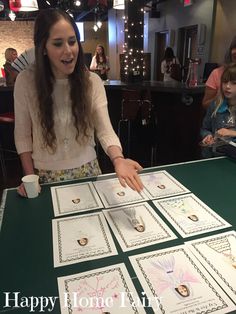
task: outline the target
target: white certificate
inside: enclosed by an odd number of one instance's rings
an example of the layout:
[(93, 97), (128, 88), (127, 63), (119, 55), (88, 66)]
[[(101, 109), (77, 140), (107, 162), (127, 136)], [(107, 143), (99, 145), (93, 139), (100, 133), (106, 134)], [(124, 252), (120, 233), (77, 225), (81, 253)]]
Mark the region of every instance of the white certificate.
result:
[(141, 314), (145, 314), (142, 304), (138, 296), (134, 286), (130, 278), (127, 270), (124, 264), (118, 264), (101, 268), (86, 272), (58, 278), (59, 298), (60, 298), (61, 314), (75, 314), (79, 313), (94, 314)]
[(110, 179), (97, 181), (93, 182), (93, 183), (99, 194), (101, 198), (105, 208), (118, 206), (121, 205), (125, 205), (143, 201), (148, 200), (148, 197), (142, 192), (138, 193), (138, 192), (133, 190), (129, 187), (122, 187), (118, 179), (114, 178), (115, 179)]
[(232, 299), (236, 303), (236, 231), (231, 231), (207, 237), (192, 241), (186, 242), (186, 243), (200, 261), (211, 274), (215, 280), (216, 280)]
[(166, 171), (156, 171), (158, 172), (153, 172), (146, 174), (141, 174), (140, 176), (145, 188), (147, 191), (151, 199), (159, 198), (177, 195), (190, 192), (186, 187), (185, 187), (171, 175)]
[(154, 204), (167, 219), (183, 238), (189, 237), (195, 235), (202, 234), (208, 232), (225, 228), (232, 226), (222, 218), (192, 193), (185, 195), (168, 198), (161, 200), (153, 201)]
[(105, 218), (102, 213), (92, 213), (94, 214), (82, 215), (56, 219), (52, 219), (53, 237), (54, 267), (56, 267), (80, 262), (90, 260), (92, 260), (109, 256), (116, 255), (117, 253), (114, 243), (107, 224)]
[(51, 187), (51, 191), (54, 213), (54, 215), (57, 216), (69, 214), (75, 212), (85, 211), (97, 209), (103, 207), (102, 203), (95, 189), (91, 182), (82, 183), (67, 185)]
[(146, 293), (149, 300), (153, 300), (153, 309), (155, 313), (181, 314), (214, 313), (227, 313), (236, 309), (236, 307), (229, 298), (200, 263), (190, 250), (183, 245), (129, 257), (131, 263), (143, 288)]
[(108, 210), (103, 211), (113, 232), (117, 239), (123, 251), (128, 251), (146, 246), (164, 242), (169, 241), (177, 238), (174, 234), (149, 204), (145, 202), (143, 203), (131, 205), (124, 207), (120, 207)]

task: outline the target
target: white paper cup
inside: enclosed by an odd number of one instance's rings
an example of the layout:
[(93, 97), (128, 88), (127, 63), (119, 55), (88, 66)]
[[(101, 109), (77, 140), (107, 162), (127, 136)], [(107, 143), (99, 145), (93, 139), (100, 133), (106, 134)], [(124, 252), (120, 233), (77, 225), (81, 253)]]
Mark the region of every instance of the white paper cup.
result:
[(34, 198), (38, 196), (40, 188), (39, 183), (39, 176), (34, 174), (30, 174), (32, 175), (27, 175), (23, 177), (22, 176), (22, 181), (24, 185), (27, 195), (28, 198)]

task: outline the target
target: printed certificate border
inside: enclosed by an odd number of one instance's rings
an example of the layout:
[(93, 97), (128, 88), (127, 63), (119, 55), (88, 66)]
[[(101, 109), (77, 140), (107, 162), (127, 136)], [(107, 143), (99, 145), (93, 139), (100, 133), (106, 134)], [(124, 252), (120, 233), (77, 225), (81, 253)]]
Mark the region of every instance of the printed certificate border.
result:
[[(192, 236), (209, 232), (226, 228), (231, 227), (231, 224), (230, 224), (215, 212), (207, 205), (203, 202), (195, 195), (192, 193), (188, 193), (190, 194), (186, 194), (178, 196), (171, 197), (159, 200), (154, 200), (152, 201), (153, 203), (160, 212), (168, 219), (170, 218), (172, 222), (174, 222), (175, 225), (172, 224), (173, 228), (184, 238)], [(192, 231), (187, 232), (181, 225), (179, 225), (175, 218), (173, 218), (171, 214), (167, 211), (161, 203), (167, 202), (173, 199), (183, 199), (185, 198), (191, 198), (201, 207), (211, 216), (217, 221), (219, 222), (219, 225), (215, 226), (211, 228), (210, 227), (206, 228), (200, 228), (199, 226), (198, 230)]]
[[(82, 182), (84, 183), (79, 183), (67, 185), (52, 187), (51, 188), (51, 192), (52, 196), (54, 193), (55, 198), (53, 197), (52, 197), (54, 212), (55, 217), (65, 215), (72, 214), (70, 213), (82, 212), (103, 208), (103, 205), (96, 190), (93, 185), (92, 182)], [(67, 189), (71, 187), (80, 186), (81, 186), (84, 185), (88, 186), (88, 190), (92, 196), (94, 201), (95, 205), (94, 207), (90, 207), (77, 209), (73, 209), (65, 212), (61, 207), (59, 199), (58, 191), (63, 189)]]
[(159, 199), (168, 197), (176, 195), (182, 195), (180, 194), (190, 193), (190, 190), (188, 189), (176, 179), (170, 174), (165, 170), (161, 170), (163, 171), (157, 171), (148, 173), (140, 174), (141, 179), (143, 178), (141, 177), (148, 176), (158, 174), (163, 174), (176, 186), (181, 190), (179, 191), (173, 192), (164, 194), (163, 192), (162, 195), (158, 196), (153, 194), (146, 186), (144, 186), (146, 191), (150, 197), (150, 199)]
[[(213, 240), (212, 239), (216, 240), (224, 238), (226, 238), (229, 236), (233, 236), (235, 239), (236, 241), (236, 232), (234, 231), (231, 231), (211, 236), (200, 239), (185, 242), (191, 250), (191, 246), (193, 246), (194, 249), (201, 257), (214, 271), (220, 278), (227, 287), (231, 290), (235, 297), (236, 295), (236, 291), (222, 275), (214, 266), (201, 252), (197, 247), (197, 245), (203, 244), (208, 242), (209, 241)], [(234, 300), (234, 303), (236, 303), (236, 300)], [(194, 255), (194, 253), (196, 252), (192, 251)], [(214, 277), (213, 277), (214, 279), (216, 278)]]
[[(161, 218), (158, 215), (154, 210), (148, 203), (144, 202), (145, 203), (141, 203), (135, 204), (135, 208), (142, 206), (144, 206), (150, 215), (155, 221), (158, 225), (166, 234), (159, 238), (160, 239), (152, 240), (148, 241), (148, 240), (133, 244), (134, 245), (129, 245), (125, 238), (125, 236), (122, 232), (110, 213), (111, 212), (119, 211), (123, 209), (124, 208), (129, 208), (134, 207), (134, 205), (127, 206), (114, 208), (105, 210), (103, 210), (105, 216), (108, 216), (108, 223), (110, 219), (120, 237), (123, 242), (122, 244), (120, 242), (120, 239), (116, 238), (119, 243), (121, 247), (124, 252), (139, 248), (145, 247), (147, 245), (152, 245), (169, 241), (176, 239), (177, 237)], [(115, 236), (115, 233), (113, 229), (113, 226), (111, 226), (112, 229)], [(123, 249), (123, 245), (122, 245), (123, 244), (124, 244), (126, 249)], [(155, 212), (156, 216), (152, 213)]]
[[(55, 267), (62, 266), (75, 263), (77, 262), (81, 262), (110, 256), (117, 255), (117, 251), (105, 219), (102, 213), (100, 212), (101, 213), (88, 214), (90, 215), (77, 216), (55, 219), (54, 218), (56, 230), (55, 231), (57, 235), (57, 250), (59, 259), (58, 260), (59, 264), (58, 266), (55, 260), (54, 261)], [(95, 254), (86, 254), (72, 258), (63, 259), (63, 258), (62, 235), (60, 229), (60, 224), (64, 222), (64, 221), (75, 220), (79, 219), (80, 220), (85, 219), (92, 216), (98, 218), (99, 223), (105, 243), (106, 243), (107, 251), (102, 252)], [(109, 234), (107, 234), (105, 229), (104, 224), (107, 226), (107, 232), (109, 232)]]
[[(215, 282), (215, 285), (219, 290), (218, 293), (210, 281), (214, 282), (213, 280), (205, 269), (196, 258), (196, 261), (194, 261), (188, 252), (195, 257), (193, 253), (184, 245), (180, 245), (174, 247), (157, 251), (131, 256), (129, 258), (132, 266), (134, 270), (141, 285), (142, 286), (143, 279), (142, 281), (139, 277), (139, 275), (136, 271), (136, 264), (138, 267), (138, 269), (141, 273), (153, 297), (160, 298), (156, 293), (154, 288), (151, 283), (141, 264), (141, 261), (156, 257), (164, 256), (171, 253), (183, 252), (193, 267), (200, 275), (204, 280), (208, 287), (210, 288), (221, 303), (221, 307), (213, 308), (209, 310), (209, 314), (225, 308), (235, 306), (233, 303), (228, 305), (219, 292), (223, 291), (221, 287)], [(167, 313), (160, 301), (159, 305), (159, 309), (162, 314), (166, 314)], [(203, 273), (202, 270), (209, 276), (210, 282)], [(196, 262), (200, 264), (196, 266)], [(228, 298), (226, 294), (225, 293), (225, 297)], [(199, 265), (201, 269), (203, 270), (199, 269)], [(229, 299), (230, 303), (232, 301)], [(148, 296), (148, 291), (147, 294)]]
[[(142, 307), (136, 308), (134, 300), (133, 295), (137, 298), (139, 299), (139, 297), (126, 267), (124, 263), (119, 263), (121, 264), (117, 264), (100, 268), (98, 269), (64, 277), (59, 277), (57, 278), (59, 289), (59, 298), (60, 296), (60, 292), (62, 292), (60, 288), (60, 284), (64, 286), (65, 291), (62, 291), (66, 293), (67, 293), (67, 297), (68, 311), (69, 314), (72, 314), (73, 310), (72, 303), (69, 297), (68, 297), (70, 293), (69, 288), (69, 286), (70, 282), (77, 281), (96, 276), (116, 272), (118, 272), (120, 278), (122, 282), (124, 290), (127, 294), (130, 304), (134, 314), (144, 314), (146, 313)], [(60, 299), (60, 306), (61, 304), (61, 297)]]

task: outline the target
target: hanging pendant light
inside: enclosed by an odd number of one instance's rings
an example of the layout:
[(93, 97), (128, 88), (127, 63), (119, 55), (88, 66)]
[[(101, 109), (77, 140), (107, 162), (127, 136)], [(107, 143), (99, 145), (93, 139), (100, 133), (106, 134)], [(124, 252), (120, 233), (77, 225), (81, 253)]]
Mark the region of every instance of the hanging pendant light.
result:
[(115, 9), (124, 10), (125, 6), (124, 1), (126, 0), (113, 0), (113, 8)]
[(39, 9), (38, 6), (37, 0), (9, 0), (9, 4), (11, 12), (12, 11), (18, 12), (20, 11), (24, 12), (28, 12), (37, 11)]

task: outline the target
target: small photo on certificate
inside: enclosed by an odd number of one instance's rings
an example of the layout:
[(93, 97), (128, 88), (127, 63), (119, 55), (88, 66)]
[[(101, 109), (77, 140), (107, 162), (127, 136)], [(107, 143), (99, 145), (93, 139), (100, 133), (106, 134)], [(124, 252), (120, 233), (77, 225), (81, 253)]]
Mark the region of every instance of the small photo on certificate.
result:
[(123, 207), (121, 207), (105, 210), (103, 211), (106, 218), (123, 251), (128, 251), (139, 248), (163, 242), (169, 241), (177, 238), (174, 234), (148, 203), (144, 202)]
[(122, 187), (118, 179), (114, 178), (115, 179), (110, 179), (97, 181), (93, 182), (94, 185), (97, 190), (97, 191), (101, 198), (105, 208), (113, 207), (135, 203), (143, 201), (148, 200), (148, 196), (142, 192), (138, 193), (138, 192), (133, 190), (129, 187), (128, 186), (124, 187)]
[(54, 213), (55, 216), (59, 216), (68, 214), (76, 212), (92, 210), (104, 207), (94, 187), (91, 182), (83, 182), (85, 183), (80, 183), (68, 185), (59, 186), (51, 187), (51, 191)]
[(234, 231), (227, 232), (191, 241), (186, 242), (186, 244), (203, 265), (211, 274), (214, 278), (232, 299), (236, 302), (236, 232)]
[(141, 174), (140, 176), (145, 188), (147, 191), (151, 199), (156, 199), (171, 196), (182, 194), (190, 192), (190, 191), (166, 171), (155, 171), (157, 172), (153, 172), (145, 174)]
[(104, 216), (101, 212), (91, 214), (52, 219), (53, 241), (54, 265), (55, 267), (67, 265), (80, 262), (102, 258), (110, 256), (117, 255), (117, 252), (109, 228)]
[(172, 197), (160, 200), (154, 200), (153, 203), (158, 209), (166, 218), (181, 236), (184, 238), (213, 231), (218, 230), (232, 226), (198, 198), (192, 193), (184, 195)]
[(166, 249), (159, 250), (133, 256), (129, 258), (139, 281), (149, 300), (156, 298), (156, 303), (154, 308), (153, 306), (154, 313), (171, 313), (175, 314), (192, 313), (201, 314), (212, 313), (221, 314), (235, 311), (236, 307), (227, 295), (201, 264), (190, 250), (184, 244)]
[(61, 313), (62, 314), (76, 314), (80, 313), (95, 314), (145, 314), (144, 306), (142, 302), (139, 298), (125, 265), (121, 263), (101, 268), (68, 276), (58, 278), (58, 285)]

